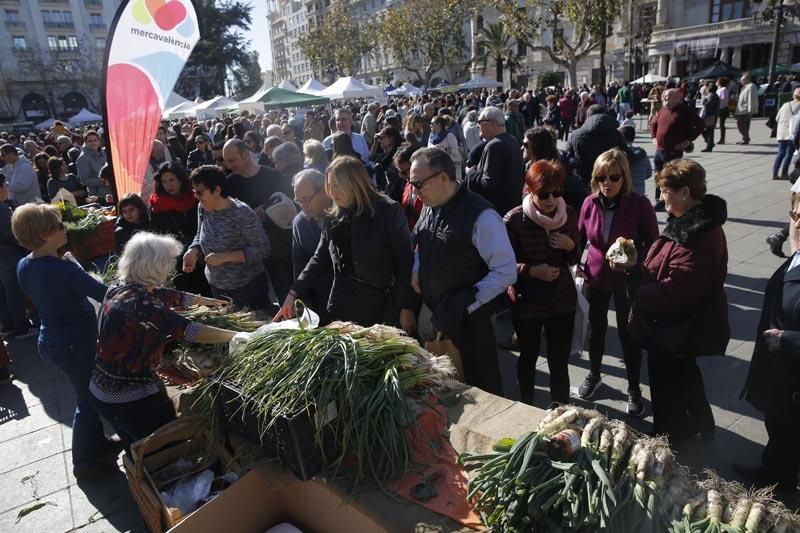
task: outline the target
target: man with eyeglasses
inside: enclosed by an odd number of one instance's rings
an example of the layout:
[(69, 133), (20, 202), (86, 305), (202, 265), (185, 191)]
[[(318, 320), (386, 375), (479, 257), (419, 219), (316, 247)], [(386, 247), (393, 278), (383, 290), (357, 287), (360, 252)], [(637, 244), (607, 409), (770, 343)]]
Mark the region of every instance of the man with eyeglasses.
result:
[(517, 278), (516, 259), (501, 217), (486, 200), (457, 181), (454, 163), (444, 151), (434, 147), (417, 150), (412, 157), (409, 182), (425, 205), (413, 234), (416, 255), (412, 285), (421, 295), (424, 303), (419, 322), (422, 339), (432, 338), (432, 332), (424, 326), (430, 322), (435, 330), (446, 334), (461, 352), (465, 382), (495, 394), (503, 394), (492, 315), (495, 310), (495, 301)]
[(482, 139), (488, 141), (482, 152), (478, 166), (468, 172), (466, 179), (469, 189), (481, 195), (490, 202), (501, 216), (520, 204), (522, 197), (524, 166), (519, 144), (516, 139), (506, 132), (504, 112), (495, 107), (488, 107), (483, 109), (479, 116), (478, 122)]
[(339, 108), (334, 112), (335, 124), (335, 131), (324, 139), (322, 143), (327, 154), (331, 157), (333, 149), (333, 133), (342, 132), (350, 136), (353, 148), (368, 169), (372, 169), (372, 164), (369, 157), (369, 148), (365, 139), (361, 134), (353, 132), (353, 117), (351, 111), (346, 108)]
[[(325, 190), (325, 175), (314, 169), (306, 169), (294, 175), (294, 201), (303, 209), (294, 219), (292, 225), (292, 251), (293, 279), (297, 279), (315, 253), (327, 215), (328, 209), (333, 205)], [(312, 309), (324, 318), (333, 280), (332, 270), (317, 280), (312, 288), (312, 301), (307, 302)]]
[(40, 191), (37, 176), (30, 161), (21, 155), (15, 146), (9, 144), (4, 144), (0, 149), (0, 156), (5, 164), (2, 169), (2, 173), (5, 175), (8, 188), (10, 192), (10, 199), (14, 201), (17, 206), (27, 203), (36, 202), (40, 200)]

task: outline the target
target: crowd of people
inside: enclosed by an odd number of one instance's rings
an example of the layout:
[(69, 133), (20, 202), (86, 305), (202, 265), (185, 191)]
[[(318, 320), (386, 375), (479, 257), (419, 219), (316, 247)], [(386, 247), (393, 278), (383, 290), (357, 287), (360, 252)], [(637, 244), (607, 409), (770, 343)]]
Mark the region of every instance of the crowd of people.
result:
[[(175, 416), (154, 372), (166, 344), (177, 339), (213, 343), (228, 340), (234, 333), (191, 323), (172, 309), (186, 304), (231, 305), (272, 312), (277, 320), (293, 317), (298, 299), (319, 314), (323, 324), (336, 320), (395, 325), (424, 342), (445, 334), (460, 351), (465, 382), (503, 396), (494, 317), (508, 312), (516, 335), (508, 342), (520, 351), (516, 375), (522, 402), (534, 403), (536, 366), (545, 335), (551, 402), (570, 403), (569, 363), (577, 304), (576, 277), (583, 278), (588, 305), (590, 370), (576, 394), (587, 401), (598, 393), (612, 297), (627, 378), (627, 414), (641, 417), (646, 411), (641, 389), (642, 331), (669, 326), (681, 331), (667, 345), (647, 344), (654, 433), (668, 435), (674, 444), (714, 438), (715, 424), (696, 357), (724, 354), (730, 335), (724, 286), (727, 269), (725, 200), (707, 192), (705, 169), (685, 156), (701, 133), (713, 150), (716, 122), (725, 143), (725, 118), (733, 100), (743, 144), (749, 143), (749, 117), (756, 112), (750, 78), (741, 78), (736, 101), (726, 78), (699, 85), (641, 87), (627, 82), (594, 88), (471, 93), (392, 100), (387, 105), (347, 103), (329, 113), (323, 106), (291, 116), (285, 109), (207, 121), (184, 119), (159, 127), (141, 191), (116, 199), (100, 130), (70, 131), (57, 122), (54, 131), (22, 139), (2, 134), (2, 195), (12, 194), (14, 210), (0, 202), (2, 331), (21, 338), (36, 332), (22, 303), (22, 291), (33, 301), (40, 322), (39, 353), (66, 373), (78, 397), (73, 444), (75, 476), (94, 476), (112, 467), (104, 459), (114, 445), (103, 438), (99, 415), (110, 421), (125, 448)], [(64, 195), (65, 190), (79, 202), (109, 203), (119, 209), (115, 237), (120, 269), (120, 284), (107, 288), (71, 262), (57, 260), (66, 237), (57, 210), (39, 201)], [(774, 449), (761, 474), (775, 477), (774, 462), (785, 459), (798, 435), (786, 429), (787, 413), (776, 413), (767, 426)], [(797, 322), (795, 297), (782, 330), (765, 328), (763, 350), (791, 351)], [(651, 98), (647, 131), (655, 143), (654, 163), (636, 142), (635, 114), (645, 113), (641, 99)], [(636, 258), (623, 265), (609, 261), (605, 254), (620, 237), (632, 241)], [(789, 234), (796, 250), (797, 210), (793, 206)], [(667, 226), (659, 235), (656, 210), (668, 213)], [(97, 322), (88, 298), (102, 303)], [(654, 177), (654, 195), (647, 197), (645, 182)], [(704, 105), (698, 114), (694, 104), (695, 88)], [(759, 377), (756, 367), (749, 388), (755, 392)], [(779, 113), (780, 143), (787, 118)]]

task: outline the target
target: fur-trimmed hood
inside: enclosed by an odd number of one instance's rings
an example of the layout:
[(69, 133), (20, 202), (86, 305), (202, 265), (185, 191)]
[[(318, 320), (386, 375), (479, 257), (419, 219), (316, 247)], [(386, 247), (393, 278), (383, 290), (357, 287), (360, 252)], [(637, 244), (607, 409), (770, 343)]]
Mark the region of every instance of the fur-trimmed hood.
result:
[(701, 203), (695, 206), (682, 216), (670, 218), (663, 232), (663, 236), (674, 241), (683, 246), (695, 235), (723, 225), (727, 219), (727, 204), (725, 200), (715, 195), (706, 194)]

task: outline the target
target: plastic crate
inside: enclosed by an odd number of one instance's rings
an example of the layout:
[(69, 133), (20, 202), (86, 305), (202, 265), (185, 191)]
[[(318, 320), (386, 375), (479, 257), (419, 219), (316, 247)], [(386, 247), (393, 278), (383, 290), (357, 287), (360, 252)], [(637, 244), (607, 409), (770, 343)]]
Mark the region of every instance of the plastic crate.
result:
[(321, 471), (324, 465), (324, 458), (335, 458), (339, 455), (332, 429), (326, 423), (336, 416), (329, 408), (326, 412), (326, 419), (322, 423), (327, 425), (323, 431), (322, 449), (315, 439), (316, 429), (315, 412), (313, 408), (301, 411), (289, 416), (281, 416), (268, 431), (262, 432), (257, 416), (242, 404), (240, 389), (233, 384), (219, 380), (213, 376), (209, 378), (219, 386), (216, 409), (218, 415), (222, 415), (224, 433), (236, 432), (249, 441), (260, 446), (269, 456), (276, 457), (300, 480), (307, 481)]

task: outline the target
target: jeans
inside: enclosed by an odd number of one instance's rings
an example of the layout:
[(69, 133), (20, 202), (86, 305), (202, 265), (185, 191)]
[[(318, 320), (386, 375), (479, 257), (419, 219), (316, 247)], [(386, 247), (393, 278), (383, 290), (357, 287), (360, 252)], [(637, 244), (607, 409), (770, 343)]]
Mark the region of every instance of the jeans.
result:
[(726, 132), (725, 122), (729, 115), (728, 107), (721, 107), (719, 117), (719, 124), (720, 136), (719, 143), (724, 145)]
[(103, 402), (92, 396), (92, 404), (99, 413), (109, 421), (118, 435), (125, 449), (126, 453), (130, 454), (130, 445), (135, 442), (146, 437), (165, 424), (176, 418), (174, 406), (164, 390), (139, 400), (122, 403), (109, 403)]
[(517, 367), (517, 372), (521, 397), (525, 401), (530, 402), (533, 398), (536, 365), (540, 350), (542, 328), (547, 335), (547, 360), (550, 377), (550, 387), (551, 401), (565, 404), (569, 403), (569, 384), (568, 363), (574, 326), (574, 313), (563, 313), (542, 319), (530, 319), (519, 317), (512, 318), (513, 325), (520, 345), (520, 355)]
[(622, 123), (626, 119), (625, 114), (631, 107), (630, 103), (624, 102), (618, 103), (617, 119), (618, 123)]
[(737, 126), (738, 130), (742, 136), (742, 141), (746, 142), (750, 142), (749, 129), (750, 131), (751, 115), (749, 114), (742, 114), (740, 115), (736, 115)]
[[(788, 175), (788, 169), (791, 162), (794, 151), (793, 140), (782, 140), (778, 142), (778, 150), (773, 165), (773, 176)], [(782, 170), (780, 174), (778, 173), (779, 169)]]
[(23, 294), (18, 281), (16, 273), (16, 268), (19, 257), (17, 256), (0, 258), (0, 323), (2, 324), (3, 330), (12, 329), (17, 333), (23, 333), (27, 332), (31, 325), (27, 318), (24, 305)]
[(68, 379), (76, 396), (77, 403), (73, 420), (72, 445), (72, 455), (73, 467), (77, 469), (89, 466), (94, 463), (96, 454), (107, 445), (101, 420), (91, 401), (92, 397), (89, 391), (89, 383), (94, 363), (96, 346), (93, 341), (83, 343), (56, 347), (40, 343), (38, 347), (40, 356), (46, 361), (55, 365)]
[(608, 326), (608, 312), (610, 301), (613, 295), (617, 322), (617, 327), (625, 364), (629, 391), (639, 391), (642, 353), (640, 349), (631, 340), (628, 327), (628, 317), (630, 312), (631, 300), (625, 287), (618, 288), (611, 291), (591, 287), (587, 287), (586, 293), (589, 304), (589, 347), (590, 369), (592, 373), (599, 376), (605, 348), (605, 338)]
[(213, 297), (219, 299), (230, 298), (233, 304), (239, 307), (246, 307), (250, 309), (256, 309), (267, 310), (268, 298), (269, 279), (265, 271), (263, 272), (244, 286), (234, 289), (221, 289), (211, 285), (211, 290)]
[(702, 375), (694, 357), (674, 358), (667, 355), (648, 352), (648, 371), (650, 383), (653, 415), (653, 432), (657, 434), (666, 434), (672, 441), (690, 439), (698, 432), (713, 433), (715, 426), (713, 415), (705, 393)]

